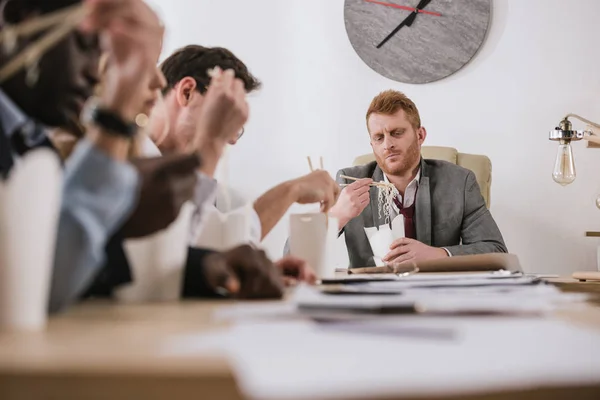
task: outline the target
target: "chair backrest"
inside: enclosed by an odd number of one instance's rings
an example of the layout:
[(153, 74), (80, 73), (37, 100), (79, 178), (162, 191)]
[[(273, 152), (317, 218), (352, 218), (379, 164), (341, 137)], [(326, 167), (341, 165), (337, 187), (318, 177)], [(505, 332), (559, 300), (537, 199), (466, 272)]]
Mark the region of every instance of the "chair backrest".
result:
[[(491, 201), (492, 168), (490, 159), (487, 156), (462, 153), (458, 153), (457, 149), (451, 147), (431, 146), (422, 146), (422, 154), (423, 158), (427, 159), (444, 160), (458, 165), (473, 171), (475, 175), (483, 197), (488, 208), (490, 207)], [(353, 162), (353, 166), (366, 164), (375, 160), (374, 154), (371, 153), (359, 156)]]

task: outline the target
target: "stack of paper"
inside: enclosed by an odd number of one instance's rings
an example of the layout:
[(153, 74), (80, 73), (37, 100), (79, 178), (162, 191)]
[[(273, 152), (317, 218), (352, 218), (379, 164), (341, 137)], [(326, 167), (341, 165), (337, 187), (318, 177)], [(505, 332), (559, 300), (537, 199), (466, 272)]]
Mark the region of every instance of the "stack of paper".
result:
[(542, 313), (548, 312), (565, 303), (585, 300), (585, 295), (561, 293), (556, 287), (546, 284), (537, 277), (502, 271), (504, 272), (486, 272), (467, 274), (455, 273), (433, 274), (417, 274), (405, 277), (395, 277), (391, 274), (384, 280), (377, 274), (372, 281), (366, 277), (349, 283), (316, 287), (303, 286), (296, 291), (293, 301), (300, 310), (328, 310), (335, 311), (393, 313), (391, 312), (438, 313), (460, 314), (465, 313), (497, 313), (501, 314)]

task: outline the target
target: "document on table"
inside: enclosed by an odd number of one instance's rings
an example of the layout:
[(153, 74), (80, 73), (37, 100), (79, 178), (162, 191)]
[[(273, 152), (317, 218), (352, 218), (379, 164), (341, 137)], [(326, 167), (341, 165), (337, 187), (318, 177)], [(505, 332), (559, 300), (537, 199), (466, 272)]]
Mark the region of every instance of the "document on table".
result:
[(527, 285), (523, 284), (507, 285), (491, 285), (464, 287), (451, 285), (439, 287), (404, 286), (397, 282), (380, 282), (376, 283), (318, 287), (299, 286), (291, 300), (301, 311), (308, 310), (313, 311), (318, 310), (336, 312), (344, 311), (349, 312), (409, 313), (460, 314), (478, 313), (485, 314), (542, 314), (550, 312), (567, 303), (583, 302), (588, 296), (581, 294), (571, 294), (563, 293), (553, 285)]
[(541, 318), (483, 317), (438, 317), (405, 316), (383, 318), (352, 324), (332, 325), (303, 321), (242, 324), (220, 334), (218, 340), (212, 335), (189, 335), (166, 341), (161, 349), (162, 357), (198, 357), (206, 354), (210, 345), (227, 355), (244, 395), (252, 399), (279, 400), (393, 397), (464, 396), (480, 392), (600, 383), (600, 334), (558, 320)]
[(394, 273), (362, 274), (357, 274), (343, 275), (330, 279), (325, 279), (321, 282), (325, 284), (344, 283), (352, 283), (388, 281), (404, 281), (408, 282), (425, 281), (444, 281), (448, 280), (461, 282), (466, 280), (477, 279), (510, 279), (524, 276), (519, 272), (513, 272), (500, 270), (498, 271), (483, 272), (451, 273), (419, 273), (407, 276), (400, 276)]

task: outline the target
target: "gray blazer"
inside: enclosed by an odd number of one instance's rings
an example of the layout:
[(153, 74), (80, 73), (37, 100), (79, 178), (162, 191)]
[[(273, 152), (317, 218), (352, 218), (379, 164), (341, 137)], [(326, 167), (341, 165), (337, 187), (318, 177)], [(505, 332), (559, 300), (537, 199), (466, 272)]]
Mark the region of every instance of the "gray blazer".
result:
[[(506, 253), (507, 249), (498, 227), (486, 206), (473, 172), (467, 169), (445, 161), (421, 159), (421, 176), (416, 201), (416, 230), (417, 240), (434, 247), (446, 247), (452, 255), (462, 255), (501, 252)], [(353, 219), (343, 228), (350, 261), (350, 268), (374, 265), (373, 254), (364, 228), (384, 225), (385, 221), (379, 217), (378, 202), (378, 189), (373, 187), (370, 191), (370, 203), (359, 216)], [(339, 176), (344, 175), (360, 178), (371, 178), (375, 181), (384, 181), (383, 172), (375, 161), (365, 165), (342, 169), (337, 174), (337, 183), (352, 183)]]

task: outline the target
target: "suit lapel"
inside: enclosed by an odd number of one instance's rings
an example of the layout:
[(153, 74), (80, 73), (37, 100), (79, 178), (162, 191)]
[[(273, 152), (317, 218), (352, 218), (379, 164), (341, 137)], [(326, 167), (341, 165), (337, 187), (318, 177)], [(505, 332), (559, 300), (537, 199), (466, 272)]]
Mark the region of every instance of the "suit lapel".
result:
[[(368, 207), (372, 208), (370, 213), (365, 213), (365, 215), (371, 215), (372, 217), (371, 221), (368, 221), (371, 226), (378, 227), (385, 224), (386, 222), (384, 218), (383, 212), (381, 212), (381, 218), (380, 216), (378, 200), (378, 196), (379, 190), (377, 187), (370, 187), (370, 202)], [(372, 176), (373, 182), (379, 182), (384, 180), (383, 171), (377, 165)]]
[(431, 245), (432, 241), (431, 232), (431, 200), (428, 171), (427, 166), (422, 158), (421, 163), (421, 176), (417, 193), (416, 202), (416, 230), (417, 240), (427, 245)]

